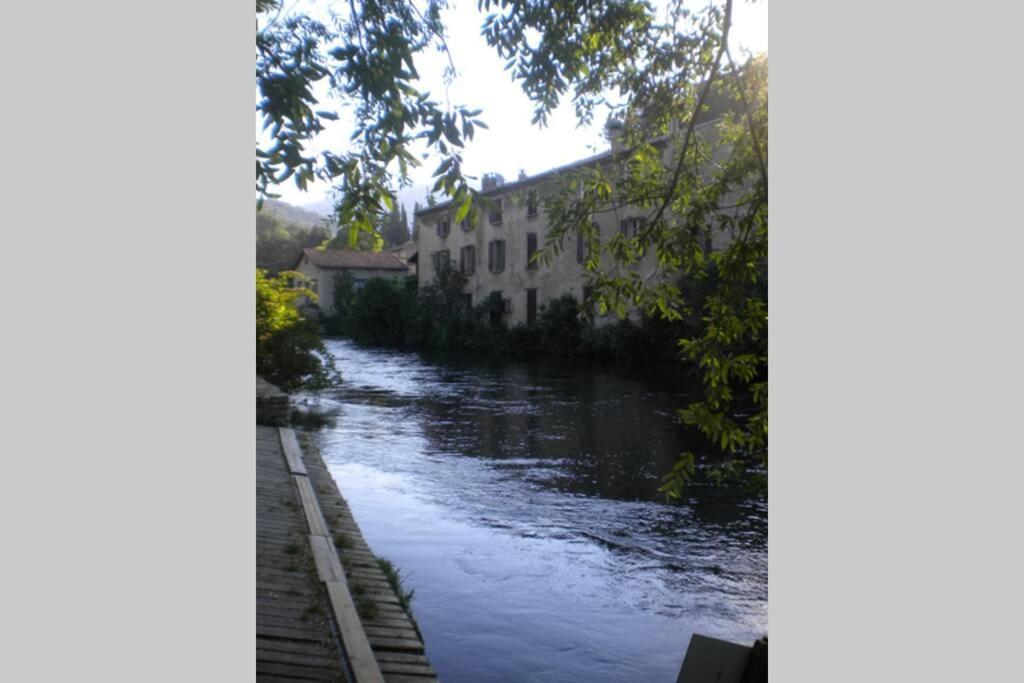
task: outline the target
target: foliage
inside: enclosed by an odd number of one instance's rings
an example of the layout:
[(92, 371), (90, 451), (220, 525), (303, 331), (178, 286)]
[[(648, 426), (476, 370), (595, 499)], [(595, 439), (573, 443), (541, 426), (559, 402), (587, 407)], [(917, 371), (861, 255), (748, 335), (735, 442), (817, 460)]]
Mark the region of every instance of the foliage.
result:
[(579, 352), (582, 342), (582, 335), (587, 326), (586, 321), (581, 317), (580, 304), (570, 293), (549, 302), (542, 307), (538, 317), (537, 326), (539, 334), (539, 346), (543, 350), (562, 355), (574, 355)]
[(405, 292), (403, 284), (392, 280), (373, 278), (365, 283), (363, 287), (352, 300), (346, 315), (352, 335), (358, 342), (373, 345), (402, 345), (405, 336), (403, 318)]
[(408, 218), (406, 210), (404, 206), (396, 204), (381, 220), (378, 230), (383, 240), (385, 247), (394, 247), (402, 245), (410, 239), (410, 235), (408, 227)]
[(268, 211), (268, 204), (256, 215), (256, 265), (272, 274), (294, 268), (304, 248), (318, 247), (330, 239), (330, 234), (326, 227), (313, 225), (309, 226), (295, 223), (284, 223), (277, 211)]
[(478, 312), (469, 306), (463, 292), (467, 279), (454, 268), (445, 268), (440, 271), (434, 281), (420, 288), (407, 311), (408, 330), (407, 341), (414, 345), (440, 349), (458, 348), (466, 340), (475, 336), (473, 332), (479, 327)]
[[(591, 167), (567, 178), (563, 189), (544, 200), (551, 227), (541, 259), (557, 254), (566, 236), (582, 235), (590, 247), (585, 266), (600, 311), (625, 316), (635, 306), (650, 317), (691, 324), (679, 351), (701, 371), (705, 396), (684, 409), (682, 419), (698, 428), (730, 458), (717, 475), (763, 474), (767, 459), (766, 327), (767, 193), (767, 66), (765, 58), (737, 64), (728, 48), (733, 0), (713, 0), (695, 12), (681, 0), (667, 0), (659, 11), (643, 0), (477, 0), (484, 13), (483, 34), (534, 104), (534, 121), (542, 125), (564, 97), (571, 97), (579, 121), (588, 123), (602, 106), (619, 128), (625, 151), (610, 163)], [(480, 110), (440, 105), (415, 88), (414, 58), (427, 48), (445, 50), (441, 13), (447, 3), (431, 0), (422, 15), (415, 4), (389, 0), (359, 0), (327, 27), (303, 16), (264, 22), (257, 36), (257, 81), (262, 97), (260, 104), (271, 142), (257, 150), (257, 185), (262, 193), (292, 176), (301, 188), (315, 176), (336, 184), (339, 197), (336, 217), (354, 245), (395, 202), (389, 176), (397, 165), (398, 183), (408, 182), (412, 141), (423, 137), (441, 160), (433, 190), (454, 198), (457, 224), (481, 198), (469, 188), (461, 171), (461, 149), (479, 123)], [(335, 112), (315, 111), (312, 85), (326, 79), (342, 103), (355, 103), (356, 130), (349, 150), (307, 156), (307, 143)], [(626, 207), (643, 210), (647, 219), (639, 233), (602, 240), (592, 218)], [(663, 487), (669, 497), (677, 497), (697, 466), (695, 455), (685, 453)], [(454, 343), (443, 317), (417, 321), (432, 345)], [(715, 276), (713, 288), (690, 299), (672, 275), (681, 272), (698, 281)], [(657, 276), (641, 277), (633, 266), (647, 257), (658, 264)], [(435, 289), (421, 302), (429, 311), (444, 308)], [(453, 325), (479, 325), (467, 311), (456, 312)]]
[(349, 270), (343, 270), (339, 273), (335, 274), (332, 281), (333, 293), (334, 313), (324, 319), (324, 329), (328, 334), (341, 336), (348, 334), (348, 328), (349, 312), (356, 293), (354, 280)]
[[(684, 358), (700, 369), (704, 395), (681, 411), (681, 420), (696, 427), (727, 456), (724, 464), (710, 468), (712, 477), (750, 477), (763, 489), (767, 452), (767, 301), (767, 65), (764, 57), (736, 65), (727, 47), (733, 0), (727, 0), (692, 13), (679, 1), (668, 2), (668, 22), (647, 24), (625, 44), (630, 60), (617, 62), (611, 52), (600, 73), (590, 71), (571, 78), (578, 115), (585, 119), (600, 98), (590, 96), (614, 87), (625, 97), (610, 109), (626, 150), (611, 162), (593, 166), (567, 177), (561, 192), (550, 194), (545, 203), (551, 227), (541, 259), (551, 259), (568, 236), (583, 235), (590, 252), (585, 265), (600, 312), (613, 312), (623, 317), (635, 306), (651, 316), (692, 325), (678, 345)], [(526, 91), (542, 111), (551, 109), (551, 98), (568, 87), (543, 88), (552, 62), (557, 63), (563, 26), (546, 24), (540, 16), (523, 27), (540, 33), (539, 41), (523, 45), (514, 41), (506, 48), (516, 55)], [(617, 234), (603, 243), (592, 217), (627, 207), (643, 210), (646, 220), (637, 235)], [(694, 453), (685, 453), (666, 479), (662, 491), (676, 499), (699, 464)], [(685, 292), (673, 274), (682, 272), (694, 282), (714, 281), (705, 291)], [(642, 275), (634, 266), (644, 259), (656, 261), (656, 272)], [(712, 103), (718, 118), (709, 116)]]
[(353, 246), (349, 234), (345, 231), (339, 231), (327, 245), (328, 248), (339, 249), (355, 249), (361, 251), (379, 251), (384, 248), (398, 246), (406, 242), (410, 239), (407, 214), (403, 206), (395, 204), (391, 211), (382, 214), (374, 218), (373, 232), (361, 232)]
[[(461, 149), (479, 127), (487, 127), (479, 118), (480, 110), (440, 104), (414, 85), (418, 77), (414, 58), (428, 49), (446, 50), (441, 11), (447, 4), (442, 0), (429, 0), (423, 13), (416, 4), (401, 0), (360, 0), (331, 12), (330, 22), (323, 23), (303, 14), (280, 16), (280, 3), (257, 3), (259, 26), (256, 38), (256, 80), (260, 98), (257, 107), (263, 118), (266, 144), (257, 145), (257, 188), (260, 198), (270, 196), (273, 185), (292, 179), (301, 190), (316, 178), (336, 187), (335, 219), (355, 248), (361, 233), (372, 233), (381, 215), (396, 203), (391, 177), (396, 173), (400, 185), (410, 185), (408, 170), (420, 162), (410, 149), (421, 138), (442, 161), (435, 172), (435, 191), (443, 191), (467, 212), (476, 194), (463, 176)], [(350, 107), (356, 125), (347, 150), (328, 150), (317, 156), (309, 153), (310, 142), (326, 128), (325, 121), (338, 119), (337, 110), (318, 109), (313, 87), (326, 83), (338, 104)]]
[(322, 388), (339, 379), (329, 354), (318, 337), (315, 323), (303, 317), (296, 306), (296, 301), (301, 295), (315, 300), (315, 294), (308, 289), (290, 287), (290, 280), (302, 277), (300, 273), (285, 272), (273, 277), (260, 269), (256, 269), (256, 338), (257, 374), (286, 391), (302, 388)]
[(351, 280), (338, 279), (335, 291), (335, 304), (339, 313), (327, 319), (325, 325), (329, 333), (348, 337), (368, 345), (407, 346), (451, 351), (458, 350), (514, 354), (537, 353), (560, 356), (591, 356), (611, 359), (658, 360), (673, 357), (681, 324), (645, 318), (640, 326), (626, 320), (596, 328), (581, 313), (580, 304), (569, 294), (542, 306), (536, 323), (505, 328), (491, 325), (491, 314), (504, 310), (500, 296), (489, 296), (473, 307), (468, 306), (464, 292), (465, 278), (454, 269), (441, 272), (435, 281), (418, 290), (411, 278), (403, 284), (382, 280), (370, 280), (358, 293), (351, 289)]

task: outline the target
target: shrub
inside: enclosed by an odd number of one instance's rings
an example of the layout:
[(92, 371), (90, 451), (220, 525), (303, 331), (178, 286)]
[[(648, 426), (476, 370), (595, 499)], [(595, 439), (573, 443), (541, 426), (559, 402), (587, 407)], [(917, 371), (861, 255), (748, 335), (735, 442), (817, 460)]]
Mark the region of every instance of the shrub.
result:
[(346, 270), (335, 275), (332, 282), (333, 290), (334, 311), (331, 315), (324, 318), (323, 323), (325, 332), (330, 335), (343, 336), (349, 334), (349, 313), (356, 292), (353, 278), (350, 272)]
[(582, 335), (587, 326), (586, 322), (580, 315), (580, 306), (576, 299), (569, 293), (550, 302), (542, 308), (538, 320), (538, 326), (541, 348), (546, 351), (562, 355), (573, 355), (579, 352), (582, 342)]
[(401, 283), (377, 278), (372, 278), (366, 282), (362, 289), (353, 297), (347, 311), (347, 324), (354, 339), (361, 343), (373, 345), (401, 345), (405, 339), (405, 323), (403, 314), (405, 309), (405, 288)]
[(289, 279), (302, 277), (300, 273), (284, 272), (275, 277), (270, 277), (260, 268), (256, 272), (256, 373), (287, 392), (300, 388), (324, 388), (339, 378), (332, 359), (318, 336), (316, 323), (302, 316), (294, 303), (301, 295), (313, 299), (316, 295), (307, 289), (292, 289)]

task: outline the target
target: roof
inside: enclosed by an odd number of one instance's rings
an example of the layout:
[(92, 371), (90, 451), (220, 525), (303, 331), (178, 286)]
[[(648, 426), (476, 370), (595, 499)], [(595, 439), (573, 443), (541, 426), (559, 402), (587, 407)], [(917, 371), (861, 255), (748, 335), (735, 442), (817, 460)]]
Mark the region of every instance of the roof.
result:
[[(507, 182), (485, 191), (481, 191), (480, 195), (489, 196), (498, 195), (508, 191), (539, 182), (557, 174), (598, 162), (613, 157), (612, 152), (608, 151), (530, 176)], [(452, 204), (451, 199), (431, 206), (423, 207), (418, 211), (414, 212), (414, 216), (426, 214), (450, 208)]]
[[(610, 159), (629, 156), (627, 151), (615, 152), (607, 151), (527, 177), (504, 183), (488, 190), (479, 192), (485, 196), (495, 196), (516, 189), (540, 182), (563, 173)], [(431, 206), (423, 207), (414, 212), (414, 217), (431, 213), (438, 211), (450, 209), (453, 203), (450, 199)], [(701, 129), (720, 120), (716, 118), (711, 120), (706, 120), (696, 124), (695, 130)], [(656, 145), (662, 145), (667, 142), (667, 138), (663, 136), (651, 141)]]
[(406, 264), (394, 254), (386, 252), (371, 252), (346, 250), (305, 248), (302, 253), (317, 267), (327, 269), (403, 270), (408, 271)]

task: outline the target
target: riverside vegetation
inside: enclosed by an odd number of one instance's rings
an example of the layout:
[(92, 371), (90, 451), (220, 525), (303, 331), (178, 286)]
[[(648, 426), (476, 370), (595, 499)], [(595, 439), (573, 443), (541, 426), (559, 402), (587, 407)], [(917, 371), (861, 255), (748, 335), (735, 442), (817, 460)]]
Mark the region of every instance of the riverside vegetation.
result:
[[(467, 279), (455, 269), (446, 269), (432, 282), (418, 289), (414, 277), (404, 281), (371, 279), (358, 291), (348, 273), (334, 276), (335, 313), (322, 319), (324, 330), (328, 335), (348, 338), (367, 346), (402, 347), (447, 351), (462, 350), (509, 354), (543, 353), (548, 355), (644, 361), (680, 361), (679, 339), (691, 336), (699, 327), (701, 321), (692, 316), (669, 322), (658, 316), (641, 315), (637, 321), (626, 318), (602, 325), (594, 325), (592, 307), (567, 294), (540, 308), (536, 323), (508, 327), (490, 325), (491, 313), (501, 309), (502, 303), (499, 297), (487, 298), (473, 306), (468, 305), (463, 291)], [(695, 299), (703, 298), (714, 286), (714, 279), (696, 281), (680, 278), (679, 286)]]

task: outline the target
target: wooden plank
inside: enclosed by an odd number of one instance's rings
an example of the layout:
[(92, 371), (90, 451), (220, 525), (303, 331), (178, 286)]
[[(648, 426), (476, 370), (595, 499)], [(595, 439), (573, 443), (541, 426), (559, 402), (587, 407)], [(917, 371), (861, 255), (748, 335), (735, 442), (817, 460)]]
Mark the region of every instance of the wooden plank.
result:
[(364, 629), (367, 636), (395, 638), (415, 640), (419, 639), (416, 633), (412, 628), (397, 628), (385, 626), (365, 625)]
[(394, 662), (380, 662), (382, 673), (386, 676), (389, 674), (402, 674), (435, 677), (436, 673), (431, 667), (419, 664), (406, 664)]
[(269, 651), (293, 653), (312, 656), (327, 657), (331, 657), (331, 652), (322, 642), (299, 641), (269, 637), (257, 633), (256, 646), (258, 651)]
[(384, 678), (385, 683), (427, 683), (428, 681), (437, 680), (432, 676), (428, 677), (405, 674), (387, 674)]
[(347, 586), (341, 582), (325, 582), (337, 625), (356, 683), (383, 683), (383, 677), (361, 623)]
[(341, 671), (337, 668), (333, 668), (291, 664), (257, 659), (257, 674), (270, 674), (280, 676), (288, 676), (306, 678), (314, 680), (320, 680), (335, 681), (341, 679)]
[(309, 533), (314, 535), (327, 536), (328, 532), (327, 528), (319, 507), (311, 482), (307, 476), (293, 475), (293, 480), (299, 492), (301, 502), (308, 526)]
[(420, 664), (426, 666), (430, 665), (425, 655), (401, 652), (379, 651), (375, 653), (378, 662), (393, 662), (411, 664)]
[(302, 459), (302, 454), (295, 433), (292, 428), (280, 427), (279, 432), (281, 445), (287, 462), (290, 473), (305, 476), (309, 476)]
[(346, 582), (345, 574), (333, 544), (327, 536), (308, 535), (319, 577), (323, 581), (333, 581)]
[(417, 639), (407, 639), (367, 636), (368, 640), (374, 649), (408, 651), (419, 653), (423, 653), (424, 649), (423, 644)]

